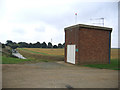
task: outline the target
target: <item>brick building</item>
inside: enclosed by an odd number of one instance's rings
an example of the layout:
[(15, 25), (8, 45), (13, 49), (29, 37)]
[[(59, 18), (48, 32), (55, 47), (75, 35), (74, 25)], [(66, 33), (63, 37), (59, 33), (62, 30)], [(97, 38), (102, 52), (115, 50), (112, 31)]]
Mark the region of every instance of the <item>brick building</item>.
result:
[(80, 24), (72, 26), (71, 26), (64, 29), (65, 31), (65, 62), (66, 62), (74, 64), (105, 64), (110, 63), (110, 56), (111, 40), (111, 36), (112, 28), (96, 26)]

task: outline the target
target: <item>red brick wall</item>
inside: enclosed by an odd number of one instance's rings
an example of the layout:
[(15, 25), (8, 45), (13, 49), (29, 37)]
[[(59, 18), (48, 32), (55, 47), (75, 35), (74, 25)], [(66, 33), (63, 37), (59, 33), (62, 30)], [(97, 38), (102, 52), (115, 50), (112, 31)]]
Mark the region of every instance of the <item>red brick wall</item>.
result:
[(109, 63), (109, 31), (99, 30), (91, 29), (81, 28), (79, 31), (79, 63), (82, 64), (91, 64), (89, 63), (93, 64), (96, 63), (101, 63), (101, 64), (105, 63)]

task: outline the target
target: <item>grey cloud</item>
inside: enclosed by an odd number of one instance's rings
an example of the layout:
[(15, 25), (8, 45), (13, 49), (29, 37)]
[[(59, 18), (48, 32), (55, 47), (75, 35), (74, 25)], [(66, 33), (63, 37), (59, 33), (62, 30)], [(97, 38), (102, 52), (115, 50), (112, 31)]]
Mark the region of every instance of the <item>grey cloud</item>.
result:
[(34, 31), (41, 32), (45, 32), (45, 28), (46, 27), (42, 26), (34, 29), (36, 30)]
[(19, 29), (14, 29), (13, 32), (19, 34), (25, 34), (25, 33), (24, 29), (21, 29), (17, 28)]
[[(79, 22), (85, 22), (90, 20), (90, 18), (97, 17), (106, 17), (106, 18), (108, 17), (107, 14), (108, 13), (110, 13), (109, 9), (107, 13), (107, 10), (109, 7), (109, 5), (114, 4), (110, 2), (105, 3), (101, 2), (102, 3), (97, 2), (95, 3), (91, 2), (87, 3), (83, 3), (79, 2), (80, 3), (74, 3), (73, 5), (69, 6), (70, 5), (66, 6), (64, 6), (69, 8), (69, 10), (65, 12), (62, 12), (62, 8), (58, 7), (54, 8), (56, 7), (42, 8), (43, 9), (37, 8), (32, 8), (34, 9), (28, 8), (23, 9), (25, 10), (19, 11), (18, 11), (16, 15), (17, 17), (18, 15), (17, 20), (19, 16), (19, 20), (17, 21), (20, 21), (24, 23), (28, 23), (32, 22), (32, 23), (36, 22), (40, 22), (41, 21), (51, 25), (57, 28), (58, 29), (64, 28), (66, 25), (75, 24), (75, 17), (74, 13), (76, 12), (78, 13), (77, 20)], [(64, 11), (64, 8), (63, 9)]]

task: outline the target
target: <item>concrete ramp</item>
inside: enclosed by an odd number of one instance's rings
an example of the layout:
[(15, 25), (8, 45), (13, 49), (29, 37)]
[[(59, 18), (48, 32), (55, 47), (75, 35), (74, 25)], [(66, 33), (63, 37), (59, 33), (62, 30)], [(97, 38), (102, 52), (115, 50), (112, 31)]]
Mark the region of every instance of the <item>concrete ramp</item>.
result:
[(18, 51), (17, 52), (15, 48), (13, 51), (12, 49), (12, 55), (21, 59), (27, 59), (21, 55)]

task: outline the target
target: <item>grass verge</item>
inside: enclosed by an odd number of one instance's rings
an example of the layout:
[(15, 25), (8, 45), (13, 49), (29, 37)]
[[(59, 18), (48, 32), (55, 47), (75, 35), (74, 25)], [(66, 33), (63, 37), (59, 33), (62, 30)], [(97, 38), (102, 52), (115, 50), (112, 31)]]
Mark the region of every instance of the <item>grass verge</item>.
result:
[[(51, 62), (52, 61), (53, 63), (54, 60), (40, 59), (21, 59), (12, 57), (2, 56), (2, 64), (26, 64), (24, 63), (28, 64), (32, 63), (45, 62)], [(1, 65), (1, 61), (0, 63)]]
[(104, 69), (109, 69), (116, 70), (120, 70), (120, 68), (118, 66), (118, 59), (111, 59), (111, 63), (109, 64), (95, 64), (83, 65), (83, 66), (95, 68)]
[(32, 61), (29, 59), (21, 59), (12, 57), (2, 56), (2, 64), (15, 64), (22, 63), (28, 61)]

